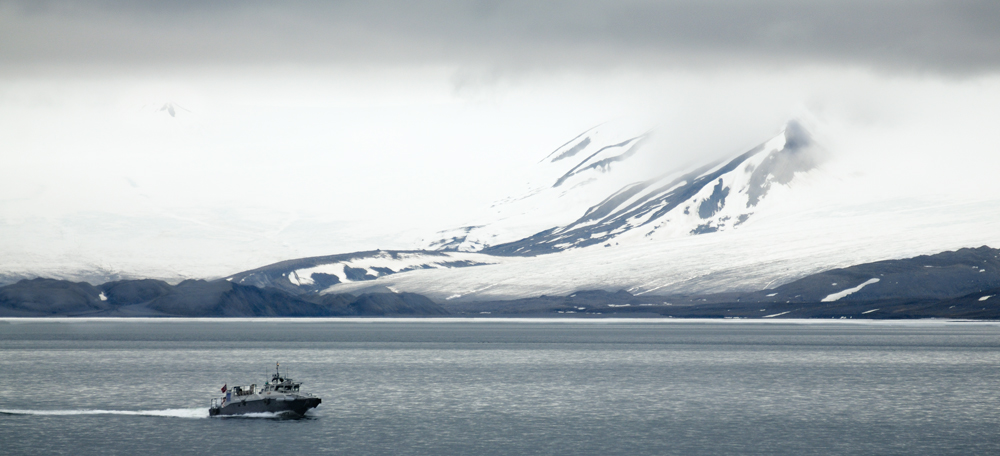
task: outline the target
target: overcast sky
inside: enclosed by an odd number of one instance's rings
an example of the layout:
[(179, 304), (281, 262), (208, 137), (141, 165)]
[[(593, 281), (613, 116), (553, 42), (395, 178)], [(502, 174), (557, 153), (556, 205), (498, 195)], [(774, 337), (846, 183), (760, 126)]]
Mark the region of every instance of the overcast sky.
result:
[(511, 177), (591, 125), (617, 119), (655, 129), (656, 166), (664, 168), (739, 152), (773, 135), (790, 118), (808, 119), (829, 148), (908, 182), (936, 180), (958, 195), (989, 194), (986, 171), (997, 165), (1000, 83), (1000, 7), (997, 1), (644, 1), (508, 2), (0, 1), (0, 255), (4, 271), (63, 264), (221, 275), (283, 259), (373, 248), (407, 248), (430, 231), (464, 223), (465, 214), (509, 193)]
[(667, 66), (692, 64), (723, 65), (740, 62), (856, 64), (891, 71), (927, 71), (958, 74), (990, 72), (1000, 64), (1000, 5), (993, 1), (863, 1), (859, 0), (667, 1), (387, 1), (82, 1), (4, 1), (0, 10), (0, 33), (4, 44), (0, 52), (8, 71), (16, 72), (25, 64), (168, 67), (182, 65), (364, 64), (397, 65), (406, 63), (479, 65), (502, 69), (572, 69), (583, 72), (609, 66)]

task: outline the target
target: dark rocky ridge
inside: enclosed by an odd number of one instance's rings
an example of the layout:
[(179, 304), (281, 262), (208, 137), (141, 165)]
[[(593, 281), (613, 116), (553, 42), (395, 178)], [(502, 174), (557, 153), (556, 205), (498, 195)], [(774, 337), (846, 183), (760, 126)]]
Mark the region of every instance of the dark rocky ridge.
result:
[[(468, 315), (525, 316), (606, 316), (786, 318), (943, 318), (1000, 319), (1000, 250), (985, 246), (905, 259), (880, 261), (820, 272), (772, 289), (751, 292), (696, 295), (633, 295), (624, 291), (581, 290), (568, 296), (549, 296), (503, 301), (438, 304), (420, 294), (391, 292), (387, 287), (372, 286), (359, 291), (359, 295), (345, 294), (291, 293), (277, 288), (243, 285), (226, 281), (187, 280), (175, 286), (156, 280), (122, 280), (95, 286), (86, 283), (49, 279), (30, 279), (0, 288), (0, 316), (183, 316), (187, 317), (358, 316)], [(854, 288), (875, 278), (880, 279), (834, 301), (824, 303), (824, 298)]]
[(111, 305), (99, 298), (101, 290), (87, 283), (41, 278), (23, 280), (11, 285), (0, 287), (0, 312), (7, 316), (23, 316), (64, 315), (74, 313), (88, 313), (104, 311), (110, 309)]
[(294, 295), (278, 289), (241, 285), (222, 280), (213, 281), (187, 280), (175, 286), (156, 280), (142, 280), (109, 282), (96, 287), (87, 283), (48, 279), (31, 279), (0, 288), (0, 316), (27, 317), (54, 316), (119, 316), (236, 317), (290, 317), (428, 315), (445, 315), (447, 311), (426, 297), (411, 293), (368, 293), (357, 296), (349, 294), (325, 295), (312, 294)]
[(905, 259), (880, 261), (820, 272), (772, 289), (748, 293), (730, 293), (692, 297), (672, 296), (673, 301), (693, 303), (696, 299), (706, 302), (804, 303), (819, 302), (834, 293), (858, 286), (872, 279), (880, 279), (875, 283), (870, 284), (836, 301), (876, 301), (898, 299), (949, 299), (1000, 286), (1000, 250), (983, 246), (976, 248), (967, 248)]
[[(413, 293), (365, 293), (351, 300), (345, 305), (330, 305), (331, 309), (338, 315), (351, 316), (386, 316), (447, 315), (448, 311), (425, 296)], [(354, 296), (341, 294), (349, 299)], [(348, 299), (341, 298), (342, 302)]]

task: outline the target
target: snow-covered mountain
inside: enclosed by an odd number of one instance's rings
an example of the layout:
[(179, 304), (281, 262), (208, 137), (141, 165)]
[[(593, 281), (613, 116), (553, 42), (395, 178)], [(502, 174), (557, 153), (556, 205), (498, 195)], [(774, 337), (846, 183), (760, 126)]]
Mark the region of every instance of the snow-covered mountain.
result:
[(527, 193), (496, 202), (472, 224), (438, 233), (439, 237), (423, 246), (429, 250), (478, 251), (495, 255), (535, 255), (611, 242), (625, 233), (638, 232), (649, 239), (693, 235), (732, 229), (746, 222), (774, 185), (788, 185), (798, 173), (810, 170), (820, 162), (821, 152), (805, 129), (793, 120), (775, 137), (744, 153), (725, 159), (677, 171), (648, 169), (647, 162), (634, 160), (637, 154), (671, 153), (677, 151), (651, 150), (645, 146), (650, 134), (607, 123), (588, 130), (556, 149), (536, 165)]
[[(438, 248), (471, 249), (482, 247), (482, 257), (496, 259), (488, 264), (462, 268), (413, 270), (379, 277), (373, 282), (338, 283), (324, 291), (349, 292), (376, 284), (426, 295), (434, 299), (468, 301), (568, 294), (584, 289), (626, 290), (633, 294), (710, 293), (769, 289), (824, 270), (882, 260), (912, 257), (973, 246), (1000, 244), (1000, 199), (959, 200), (934, 198), (933, 193), (908, 194), (895, 188), (905, 177), (891, 169), (863, 168), (872, 174), (859, 173), (833, 152), (824, 153), (800, 124), (792, 121), (776, 136), (749, 151), (719, 162), (622, 185), (620, 178), (632, 160), (650, 151), (641, 147), (600, 174), (600, 167), (588, 168), (594, 172), (577, 193), (560, 190), (575, 177), (576, 162), (549, 181), (549, 185), (521, 199), (503, 203), (496, 214), (508, 216), (465, 229), (451, 244), (439, 244)], [(612, 185), (618, 185), (584, 206), (562, 205), (563, 198), (595, 197), (590, 190)], [(503, 231), (517, 220), (517, 229), (540, 228), (515, 240), (497, 243), (518, 230)], [(546, 164), (584, 142), (585, 134), (548, 156)], [(592, 140), (580, 148), (594, 147), (586, 158), (617, 142)], [(521, 204), (519, 212), (505, 209)]]
[(528, 170), (524, 184), (512, 186), (511, 196), (499, 200), (472, 217), (465, 226), (439, 232), (421, 247), (430, 250), (459, 251), (472, 252), (525, 238), (541, 231), (573, 222), (591, 206), (624, 185), (648, 173), (636, 159), (638, 155), (652, 152), (645, 147), (649, 137), (648, 131), (622, 121), (601, 124), (585, 131), (551, 152)]
[[(394, 280), (389, 277), (427, 268), (438, 271), (404, 275), (436, 277), (444, 269), (467, 268), (471, 275), (525, 266), (528, 272), (531, 264), (563, 261), (562, 251), (620, 244), (632, 245), (731, 230), (747, 221), (774, 186), (789, 186), (798, 174), (812, 169), (820, 161), (819, 153), (808, 133), (796, 122), (790, 122), (778, 135), (747, 152), (723, 160), (668, 174), (643, 168), (630, 159), (641, 153), (655, 153), (642, 148), (649, 133), (634, 134), (621, 126), (603, 125), (590, 129), (556, 149), (537, 164), (527, 194), (495, 203), (484, 217), (492, 221), (446, 232), (446, 238), (430, 244), (438, 250), (406, 251), (371, 251), (287, 261), (228, 277), (236, 283), (304, 292), (365, 289), (374, 281), (388, 284)], [(417, 287), (438, 298), (457, 299), (470, 295), (470, 290), (434, 291), (424, 284)], [(505, 279), (473, 287), (472, 294), (489, 291)], [(651, 172), (660, 176), (630, 181)], [(594, 259), (613, 252), (597, 251)], [(529, 257), (543, 255), (545, 260), (533, 261)], [(497, 244), (519, 234), (523, 237)], [(600, 279), (594, 286), (604, 286)]]
[(649, 180), (628, 184), (589, 208), (575, 222), (545, 230), (514, 242), (487, 247), (483, 252), (501, 255), (533, 255), (610, 242), (627, 233), (642, 232), (643, 237), (664, 238), (708, 233), (733, 229), (747, 221), (774, 185), (788, 185), (798, 173), (808, 171), (820, 163), (820, 151), (802, 126), (793, 121), (777, 136), (745, 153), (729, 159), (701, 166), (693, 170), (671, 173)]
[(777, 287), (821, 271), (883, 260), (914, 257), (967, 247), (1000, 245), (1000, 199), (988, 192), (962, 199), (919, 190), (925, 182), (908, 182), (904, 162), (894, 160), (891, 167), (870, 165), (867, 156), (845, 161), (841, 149), (825, 150), (799, 122), (789, 122), (780, 132), (750, 150), (678, 171), (651, 167), (658, 155), (676, 153), (669, 145), (652, 141), (648, 131), (611, 124), (600, 125), (577, 136), (536, 163), (528, 180), (512, 179), (510, 197), (470, 217), (468, 225), (439, 234), (421, 250), (371, 251), (289, 260), (228, 276), (234, 284), (278, 288), (291, 293), (354, 293), (374, 289), (419, 293), (439, 301), (462, 302), (570, 294), (580, 290), (625, 290), (636, 296), (693, 293), (749, 292)]

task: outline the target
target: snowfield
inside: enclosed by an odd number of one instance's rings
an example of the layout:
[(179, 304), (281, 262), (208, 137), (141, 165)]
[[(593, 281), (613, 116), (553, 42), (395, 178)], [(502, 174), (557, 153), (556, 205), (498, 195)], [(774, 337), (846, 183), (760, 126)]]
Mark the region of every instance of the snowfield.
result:
[[(777, 198), (775, 194), (741, 229), (692, 236), (658, 239), (636, 236), (621, 239), (610, 247), (598, 245), (533, 257), (507, 257), (492, 265), (442, 270), (415, 270), (365, 282), (363, 286), (381, 284), (442, 300), (449, 298), (465, 301), (518, 298), (543, 295), (567, 295), (582, 289), (626, 290), (634, 294), (702, 293), (769, 289), (823, 270), (882, 260), (904, 258), (981, 245), (1000, 246), (1000, 200), (965, 201), (891, 200), (864, 205), (806, 204), (811, 198), (793, 202), (789, 191)], [(347, 291), (360, 287), (357, 283), (331, 286), (327, 291)], [(814, 194), (830, 194), (821, 182), (812, 182)], [(817, 174), (814, 180), (827, 180), (828, 176)]]

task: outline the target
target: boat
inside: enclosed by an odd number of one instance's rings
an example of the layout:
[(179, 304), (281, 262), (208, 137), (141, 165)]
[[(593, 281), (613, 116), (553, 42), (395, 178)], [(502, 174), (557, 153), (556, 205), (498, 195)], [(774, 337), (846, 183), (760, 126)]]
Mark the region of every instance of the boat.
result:
[(271, 380), (264, 383), (263, 387), (259, 388), (254, 384), (247, 386), (236, 386), (229, 388), (227, 384), (222, 387), (223, 397), (212, 399), (209, 411), (209, 416), (224, 416), (266, 413), (303, 416), (307, 410), (317, 407), (322, 401), (320, 397), (300, 391), (301, 384), (288, 377), (281, 376), (279, 368), (280, 364), (276, 364), (276, 370)]

